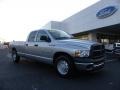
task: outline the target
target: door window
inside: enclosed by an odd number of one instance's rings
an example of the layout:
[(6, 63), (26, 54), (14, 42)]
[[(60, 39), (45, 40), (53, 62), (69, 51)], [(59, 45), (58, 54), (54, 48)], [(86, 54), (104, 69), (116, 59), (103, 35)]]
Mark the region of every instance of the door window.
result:
[(37, 35), (36, 40), (36, 42), (44, 42), (44, 40), (41, 40), (41, 36), (47, 36), (48, 38), (48, 34), (44, 31), (40, 30)]
[(34, 42), (35, 40), (35, 36), (36, 38), (37, 31), (34, 31), (30, 33), (28, 40), (28, 42)]

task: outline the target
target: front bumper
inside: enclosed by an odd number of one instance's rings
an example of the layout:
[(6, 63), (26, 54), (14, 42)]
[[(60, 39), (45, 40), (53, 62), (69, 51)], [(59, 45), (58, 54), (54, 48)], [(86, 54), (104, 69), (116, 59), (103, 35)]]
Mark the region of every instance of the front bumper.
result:
[(93, 59), (95, 60), (88, 58), (80, 58), (78, 59), (79, 58), (75, 59), (75, 65), (78, 70), (90, 71), (99, 70), (103, 68), (104, 66), (104, 60), (106, 59), (102, 58), (98, 59)]

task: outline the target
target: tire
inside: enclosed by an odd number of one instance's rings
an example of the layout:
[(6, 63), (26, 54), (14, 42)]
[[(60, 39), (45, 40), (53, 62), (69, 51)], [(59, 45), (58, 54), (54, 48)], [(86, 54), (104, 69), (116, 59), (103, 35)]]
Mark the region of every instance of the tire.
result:
[(17, 55), (17, 51), (15, 50), (13, 50), (12, 53), (12, 59), (14, 63), (18, 63), (20, 60), (20, 56)]
[(120, 61), (120, 57), (116, 58)]
[(62, 55), (58, 57), (57, 56), (55, 64), (55, 68), (57, 72), (60, 77), (65, 78), (71, 77), (74, 73), (74, 64), (71, 58), (67, 55)]

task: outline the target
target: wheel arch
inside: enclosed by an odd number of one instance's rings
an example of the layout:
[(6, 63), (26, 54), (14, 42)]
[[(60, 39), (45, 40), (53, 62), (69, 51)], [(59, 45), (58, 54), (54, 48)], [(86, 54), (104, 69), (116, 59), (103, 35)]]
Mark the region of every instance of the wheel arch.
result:
[(56, 52), (53, 57), (53, 64), (56, 62), (56, 58), (62, 55), (66, 55), (70, 57), (72, 59), (74, 58), (69, 54), (65, 52)]

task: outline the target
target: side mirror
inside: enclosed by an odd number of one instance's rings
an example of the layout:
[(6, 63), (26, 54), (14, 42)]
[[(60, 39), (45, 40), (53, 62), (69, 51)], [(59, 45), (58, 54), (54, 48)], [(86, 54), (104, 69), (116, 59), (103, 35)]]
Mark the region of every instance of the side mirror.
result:
[(49, 37), (44, 35), (45, 36), (41, 36), (40, 39), (40, 40), (48, 42), (52, 42), (51, 41)]

